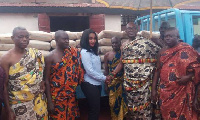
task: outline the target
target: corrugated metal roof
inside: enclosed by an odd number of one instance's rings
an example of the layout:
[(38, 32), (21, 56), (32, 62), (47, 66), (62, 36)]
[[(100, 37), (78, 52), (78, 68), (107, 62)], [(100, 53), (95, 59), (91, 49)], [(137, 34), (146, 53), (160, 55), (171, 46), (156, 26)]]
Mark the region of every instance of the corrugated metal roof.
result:
[[(94, 3), (85, 3), (67, 4), (58, 4), (38, 3), (39, 4), (33, 3), (10, 3), (0, 2), (0, 12), (3, 13), (82, 13), (101, 14), (115, 14), (134, 15), (144, 15), (149, 14), (149, 10), (136, 10), (117, 8), (109, 8), (104, 4), (98, 3), (92, 4)], [(180, 9), (193, 9), (197, 10), (200, 9), (200, 5), (196, 3), (191, 4), (187, 5), (180, 6)], [(164, 9), (160, 9), (158, 10), (154, 9), (153, 12), (157, 12), (162, 10)]]
[(43, 3), (0, 3), (0, 6), (7, 6), (7, 7), (11, 6), (9, 7), (13, 6), (22, 7), (24, 6), (29, 7), (27, 6), (31, 7), (29, 6), (34, 7), (107, 7), (103, 4), (97, 3), (93, 4), (87, 3), (71, 4), (65, 4), (59, 3), (55, 4)]
[[(51, 6), (52, 7), (46, 6), (47, 7), (41, 6), (0, 6), (0, 12), (3, 13), (67, 13), (81, 13), (98, 14), (116, 14), (133, 15), (144, 15), (149, 14), (149, 10), (140, 11), (136, 11), (125, 9), (112, 9), (104, 7), (69, 7)], [(153, 11), (156, 12), (158, 12), (158, 10)]]

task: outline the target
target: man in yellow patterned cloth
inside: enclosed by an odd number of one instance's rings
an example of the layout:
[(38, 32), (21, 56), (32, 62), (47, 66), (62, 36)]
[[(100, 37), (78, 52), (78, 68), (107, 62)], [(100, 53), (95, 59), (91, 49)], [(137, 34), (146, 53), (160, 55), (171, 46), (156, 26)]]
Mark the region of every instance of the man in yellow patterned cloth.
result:
[(44, 58), (41, 53), (37, 49), (31, 48), (27, 48), (27, 47), (29, 43), (29, 34), (27, 30), (25, 28), (21, 27), (16, 27), (13, 31), (12, 40), (14, 41), (15, 47), (7, 52), (5, 55), (3, 55), (0, 62), (3, 69), (5, 70), (6, 76), (4, 87), (4, 99), (5, 103), (6, 111), (8, 114), (8, 120), (44, 120), (48, 119), (46, 100), (46, 98), (44, 95), (44, 91), (45, 89), (43, 80)]

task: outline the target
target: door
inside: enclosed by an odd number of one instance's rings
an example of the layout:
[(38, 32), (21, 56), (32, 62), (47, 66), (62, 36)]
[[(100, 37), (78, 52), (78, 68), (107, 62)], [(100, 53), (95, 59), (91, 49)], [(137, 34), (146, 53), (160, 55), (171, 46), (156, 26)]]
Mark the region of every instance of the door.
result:
[(50, 31), (50, 21), (49, 16), (45, 13), (41, 13), (43, 14), (38, 14), (38, 23), (39, 31), (51, 32)]

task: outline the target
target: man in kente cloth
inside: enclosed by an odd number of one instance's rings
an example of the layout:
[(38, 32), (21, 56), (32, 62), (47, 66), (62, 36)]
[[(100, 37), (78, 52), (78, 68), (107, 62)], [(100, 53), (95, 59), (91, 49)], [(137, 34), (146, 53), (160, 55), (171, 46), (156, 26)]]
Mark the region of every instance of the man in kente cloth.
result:
[(196, 111), (199, 107), (197, 100), (197, 90), (200, 78), (199, 79), (200, 65), (198, 61), (197, 62), (198, 54), (190, 45), (182, 42), (179, 42), (179, 33), (177, 29), (173, 27), (170, 27), (172, 28), (168, 28), (165, 32), (164, 37), (165, 42), (168, 47), (166, 50), (161, 52), (158, 60), (157, 69), (154, 76), (152, 87), (152, 95), (154, 99), (155, 102), (157, 98), (157, 90), (156, 85), (159, 77), (160, 79), (160, 93), (159, 102), (161, 109), (162, 116), (164, 120), (197, 120), (197, 111)]
[[(123, 85), (123, 76), (124, 72), (122, 68), (121, 71), (117, 74), (116, 75), (108, 85), (109, 95), (109, 103), (111, 111), (111, 114), (112, 120), (123, 120), (124, 117), (128, 110), (126, 103), (126, 97)], [(105, 73), (105, 75), (109, 75), (117, 66), (120, 61), (121, 53), (120, 49), (121, 43), (121, 39), (117, 37), (113, 37), (111, 40), (113, 50), (109, 52), (106, 53), (104, 57)]]
[(76, 88), (83, 80), (84, 71), (81, 65), (81, 58), (80, 53), (77, 48), (71, 47), (69, 45), (69, 39), (68, 34), (64, 31), (60, 30), (55, 33), (56, 49), (51, 52), (46, 58), (45, 56), (45, 76), (48, 104), (48, 109), (50, 113), (50, 119), (57, 120), (74, 120), (80, 116), (79, 112), (78, 103), (76, 99)]
[(150, 120), (152, 117), (151, 97), (151, 93), (150, 88), (152, 79), (153, 69), (155, 69), (155, 64), (157, 60), (157, 54), (160, 48), (160, 47), (153, 42), (153, 41), (146, 39), (142, 37), (136, 37), (138, 30), (138, 26), (131, 22), (127, 24), (126, 28), (126, 32), (129, 38), (129, 41), (125, 42), (122, 46), (122, 53), (120, 62), (116, 68), (111, 74), (116, 75), (120, 70), (124, 68), (124, 87), (125, 87), (128, 104), (128, 112), (127, 119), (133, 120), (137, 119)]
[(29, 43), (29, 34), (27, 30), (25, 28), (21, 27), (16, 27), (13, 31), (12, 37), (11, 37), (14, 42), (15, 46), (13, 49), (9, 50), (6, 54), (2, 56), (1, 61), (1, 65), (2, 67), (5, 71), (6, 75), (4, 87), (4, 98), (5, 106), (8, 116), (8, 120), (44, 120), (48, 119), (46, 99), (44, 92), (45, 88), (43, 80), (44, 58), (41, 53), (41, 52), (36, 49), (32, 48), (27, 48), (27, 47)]

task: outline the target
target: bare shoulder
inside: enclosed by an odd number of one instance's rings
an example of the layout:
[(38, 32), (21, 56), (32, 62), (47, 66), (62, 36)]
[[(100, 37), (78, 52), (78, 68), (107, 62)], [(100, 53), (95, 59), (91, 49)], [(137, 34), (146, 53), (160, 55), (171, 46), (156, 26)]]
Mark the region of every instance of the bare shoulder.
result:
[(111, 51), (108, 52), (103, 56), (108, 57), (111, 53)]
[(10, 63), (10, 61), (12, 58), (13, 54), (13, 50), (12, 49), (10, 50), (0, 58), (0, 64)]
[(13, 56), (14, 54), (12, 49), (10, 50), (0, 58), (0, 64), (3, 68), (5, 70), (9, 70), (10, 65), (11, 67), (12, 61), (14, 59)]

